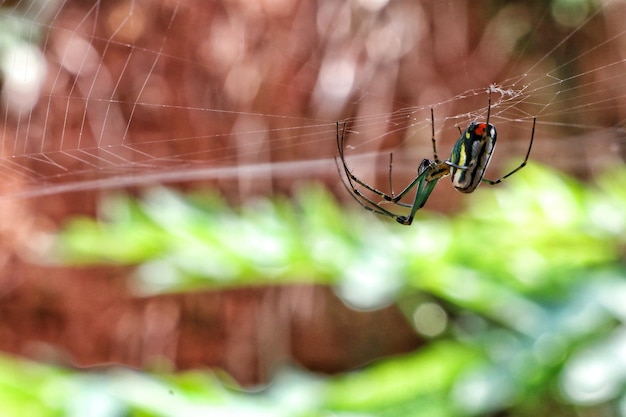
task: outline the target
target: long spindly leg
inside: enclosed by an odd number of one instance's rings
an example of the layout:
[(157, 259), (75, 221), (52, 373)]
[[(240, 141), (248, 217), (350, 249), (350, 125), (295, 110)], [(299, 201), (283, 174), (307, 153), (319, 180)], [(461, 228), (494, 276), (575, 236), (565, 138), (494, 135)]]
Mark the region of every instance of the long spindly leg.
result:
[(390, 195), (392, 198), (395, 197), (392, 179), (392, 173), (393, 157), (393, 153), (390, 153), (389, 158), (389, 185)]
[[(350, 174), (349, 171), (342, 161), (346, 174), (347, 182), (341, 174), (341, 169), (337, 160), (335, 160), (340, 177), (344, 186), (354, 200), (365, 209), (372, 212), (394, 218), (397, 220), (399, 215), (388, 210), (362, 193), (361, 191), (357, 189), (352, 181), (353, 175)], [(408, 207), (411, 207), (408, 205), (398, 203), (395, 204)], [(360, 180), (358, 184), (361, 184)]]
[[(389, 160), (389, 185), (390, 195), (392, 199), (390, 201), (396, 204), (406, 207), (411, 207), (411, 205), (405, 204), (398, 201), (409, 191), (413, 188), (415, 180), (410, 183), (400, 194), (396, 195), (394, 191), (393, 182), (392, 168), (393, 164), (393, 153), (390, 153)], [(418, 176), (430, 165), (432, 164), (432, 160), (424, 159), (420, 164), (418, 168)]]
[[(417, 182), (417, 177), (397, 195), (392, 194), (390, 195), (379, 190), (368, 184), (354, 175), (349, 169), (345, 161), (344, 151), (345, 135), (345, 122), (340, 136), (339, 131), (339, 122), (337, 122), (337, 141), (341, 162), (350, 187), (356, 195), (365, 199), (368, 199), (356, 188), (355, 183), (361, 186), (384, 199), (386, 201), (405, 207), (411, 207), (411, 205), (399, 202), (416, 184)], [(419, 170), (420, 172), (424, 169), (420, 166)], [(381, 207), (376, 203), (374, 203), (379, 208)]]
[(483, 181), (491, 185), (497, 184), (501, 182), (512, 175), (517, 172), (525, 166), (526, 166), (532, 147), (534, 138), (536, 121), (536, 116), (533, 119), (533, 124), (532, 129), (531, 136), (528, 149), (524, 159), (522, 163), (516, 168), (511, 171), (505, 175), (496, 180), (483, 179)]
[(419, 184), (418, 190), (420, 197), (415, 199), (422, 207), (432, 189), (428, 191), (427, 196), (419, 190), (424, 188), (424, 183), (428, 183), (427, 179), (432, 176), (434, 166), (431, 161), (424, 159), (418, 169), (418, 175), (400, 194), (391, 196), (369, 185), (352, 174), (346, 164), (344, 155), (345, 129), (345, 122), (340, 135), (339, 122), (337, 124), (337, 143), (339, 151), (339, 157), (345, 175), (345, 179), (341, 172), (339, 161), (335, 160), (343, 185), (354, 199), (363, 207), (367, 210), (396, 219), (400, 223), (407, 224), (406, 222), (408, 217), (397, 214), (382, 206), (380, 202), (376, 202), (361, 192), (356, 186), (359, 185), (388, 201), (394, 204), (402, 207), (411, 208), (411, 212), (409, 224), (417, 210), (414, 204), (406, 204), (398, 201)]
[[(488, 104), (486, 124), (489, 125), (490, 120), (491, 106), (491, 96), (492, 90), (490, 87), (488, 97)], [(487, 133), (486, 129), (484, 135), (488, 134)]]
[[(423, 170), (411, 183), (407, 188), (409, 190), (417, 185), (417, 189), (414, 200), (412, 205), (400, 204), (396, 202), (395, 204), (411, 208), (409, 216), (399, 215), (388, 210), (361, 193), (358, 189), (354, 188), (353, 184), (348, 180), (349, 185), (342, 179), (344, 186), (350, 193), (353, 198), (365, 209), (372, 212), (394, 218), (399, 223), (405, 225), (411, 225), (417, 211), (424, 206), (435, 186), (441, 177), (440, 176), (434, 177), (431, 181), (429, 178), (435, 169), (435, 165), (430, 165), (427, 169)], [(339, 167), (337, 162), (338, 171)]]
[(398, 215), (385, 208), (365, 195), (358, 189), (356, 188), (355, 183), (360, 185), (380, 196), (384, 198), (387, 196), (390, 200), (391, 197), (372, 187), (360, 180), (351, 173), (345, 161), (344, 151), (345, 133), (345, 121), (340, 135), (339, 121), (336, 126), (337, 132), (337, 144), (339, 152), (339, 156), (346, 180), (341, 173), (342, 168), (339, 166), (339, 162), (335, 160), (343, 185), (353, 198), (364, 208), (369, 211), (397, 219)]
[(437, 154), (436, 143), (435, 133), (434, 122), (434, 111), (432, 107), (431, 108), (431, 138), (433, 150), (434, 160), (437, 163), (439, 163), (438, 152)]
[(346, 121), (343, 124), (341, 135), (339, 133), (339, 122), (337, 122), (337, 144), (339, 152), (339, 156), (350, 187), (357, 195), (361, 194), (356, 188), (354, 184), (358, 184), (387, 201), (393, 201), (394, 197), (393, 195), (389, 195), (371, 186), (354, 175), (347, 166), (345, 159), (344, 148), (345, 150), (345, 135)]
[[(344, 186), (354, 200), (365, 209), (372, 212), (390, 217), (396, 219), (400, 216), (382, 207), (377, 203), (372, 200), (363, 194), (357, 189), (352, 185), (348, 185), (342, 176), (342, 182)], [(340, 172), (339, 166), (337, 162), (338, 171)]]

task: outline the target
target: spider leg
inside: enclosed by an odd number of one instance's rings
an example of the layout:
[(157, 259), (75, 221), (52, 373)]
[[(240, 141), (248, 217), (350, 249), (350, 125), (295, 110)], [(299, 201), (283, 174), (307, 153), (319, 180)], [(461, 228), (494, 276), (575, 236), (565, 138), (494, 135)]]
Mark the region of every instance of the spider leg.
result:
[[(336, 157), (335, 159), (336, 165), (344, 186), (353, 198), (364, 208), (369, 211), (397, 219), (398, 215), (382, 207), (377, 203), (365, 195), (358, 189), (356, 188), (355, 183), (360, 185), (391, 202), (392, 197), (370, 186), (353, 175), (347, 166), (344, 154), (345, 131), (346, 123), (343, 123), (343, 129), (340, 136), (339, 131), (339, 122), (337, 122), (337, 144), (339, 152), (339, 158), (341, 161), (346, 180), (341, 173), (342, 168), (339, 165)], [(404, 204), (395, 203), (399, 205)]]
[[(384, 215), (396, 219), (396, 221), (399, 216), (398, 215), (380, 206), (380, 205), (369, 198), (362, 193), (352, 185), (348, 179), (347, 183), (342, 176), (342, 183), (353, 199), (366, 210), (373, 212), (380, 215)], [(336, 162), (338, 170), (341, 176), (341, 171), (339, 167), (338, 162)], [(347, 185), (350, 183), (351, 185)]]
[[(365, 181), (361, 180), (353, 174), (347, 166), (344, 155), (345, 131), (345, 122), (344, 122), (341, 135), (339, 135), (339, 122), (337, 122), (337, 141), (339, 152), (339, 156), (341, 160), (344, 172), (348, 180), (349, 185), (353, 192), (363, 198), (368, 199), (355, 187), (354, 183), (358, 184), (377, 195), (385, 200), (401, 206), (410, 207), (410, 205), (398, 202), (414, 185), (414, 181), (398, 195), (390, 195), (383, 192), (366, 183)], [(375, 202), (374, 204), (378, 206)]]
[(536, 121), (536, 117), (534, 117), (529, 146), (527, 152), (523, 161), (519, 166), (511, 171), (505, 175), (496, 180), (483, 179), (483, 181), (491, 185), (497, 184), (501, 182), (505, 179), (509, 177), (524, 167), (527, 163), (532, 147), (534, 138)]
[(432, 107), (431, 108), (431, 138), (433, 150), (434, 160), (437, 164), (440, 161), (438, 157), (436, 146), (435, 130), (434, 125), (434, 111)]
[(456, 164), (453, 163), (449, 160), (447, 160), (443, 162), (443, 163), (450, 167), (465, 171), (469, 169), (470, 168), (472, 164), (470, 163), (471, 164), (467, 166), (463, 166)]
[[(414, 186), (417, 180), (417, 177), (409, 183), (409, 185), (403, 189), (400, 193), (396, 195), (393, 190), (392, 177), (392, 168), (391, 164), (392, 160), (392, 154), (390, 154), (389, 182), (390, 184), (390, 194), (392, 198), (391, 203), (404, 207), (410, 208), (413, 205), (404, 203), (400, 201)], [(418, 177), (424, 170), (430, 166), (433, 162), (427, 159), (423, 159), (418, 168)]]
[[(380, 206), (380, 204), (375, 202), (356, 189), (348, 176), (348, 183), (342, 178), (342, 183), (354, 200), (367, 210), (375, 213), (393, 218), (399, 223), (405, 225), (411, 225), (417, 211), (423, 207), (441, 176), (436, 176), (429, 180), (438, 165), (429, 165), (426, 169), (422, 170), (403, 192), (405, 194), (416, 185), (418, 186), (415, 196), (413, 204), (409, 205), (396, 202), (394, 204), (412, 208), (408, 216), (399, 215), (388, 210)], [(338, 161), (336, 161), (338, 172), (341, 174)]]
[[(490, 87), (488, 98), (488, 111), (487, 115), (486, 124), (489, 125), (490, 116), (491, 108), (491, 94), (492, 92)], [(486, 132), (483, 134), (486, 135)]]
[[(423, 207), (438, 180), (449, 173), (449, 168), (441, 162), (437, 163), (427, 159), (423, 160), (418, 168), (418, 175), (398, 194), (394, 196), (392, 183), (391, 185), (391, 196), (369, 185), (352, 174), (345, 161), (345, 121), (340, 135), (339, 121), (337, 123), (337, 144), (341, 163), (335, 158), (337, 169), (344, 186), (354, 200), (366, 210), (395, 219), (400, 224), (411, 225), (416, 212)], [(408, 216), (398, 214), (382, 206), (383, 202), (376, 202), (358, 189), (357, 184), (382, 198), (387, 202), (410, 209)], [(412, 204), (403, 203), (399, 201), (417, 186), (417, 190)], [(392, 156), (390, 156), (390, 177), (392, 169)], [(342, 168), (345, 176), (341, 174)]]
[(392, 179), (392, 165), (393, 153), (390, 153), (389, 158), (389, 186), (390, 194), (393, 199), (394, 196), (393, 186)]
[(345, 159), (344, 147), (345, 139), (345, 133), (346, 123), (344, 121), (341, 135), (339, 135), (339, 122), (337, 122), (337, 142), (339, 153), (339, 157), (342, 163), (343, 169), (348, 180), (350, 187), (359, 194), (358, 189), (357, 191), (354, 182), (362, 186), (372, 192), (378, 195), (387, 201), (393, 201), (394, 197), (387, 194), (371, 186), (365, 182), (356, 177), (350, 170), (347, 166)]

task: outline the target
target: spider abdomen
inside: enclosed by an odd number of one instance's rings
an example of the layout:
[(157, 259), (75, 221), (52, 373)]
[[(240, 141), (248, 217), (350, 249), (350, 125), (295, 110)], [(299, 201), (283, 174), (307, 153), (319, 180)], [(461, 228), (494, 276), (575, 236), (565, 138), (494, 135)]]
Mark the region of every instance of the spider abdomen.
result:
[(472, 122), (462, 134), (455, 144), (448, 162), (450, 166), (451, 180), (454, 187), (459, 191), (465, 193), (471, 193), (477, 188), (483, 178), (496, 144), (497, 133), (495, 128), (492, 124)]

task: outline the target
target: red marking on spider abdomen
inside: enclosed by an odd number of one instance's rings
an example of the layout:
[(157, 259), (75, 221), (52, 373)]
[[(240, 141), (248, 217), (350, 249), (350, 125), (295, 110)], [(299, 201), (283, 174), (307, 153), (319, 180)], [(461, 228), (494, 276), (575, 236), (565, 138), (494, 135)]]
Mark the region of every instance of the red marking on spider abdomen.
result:
[(477, 125), (474, 131), (475, 134), (483, 136), (485, 132), (486, 127), (487, 129), (487, 125), (486, 123), (482, 123)]

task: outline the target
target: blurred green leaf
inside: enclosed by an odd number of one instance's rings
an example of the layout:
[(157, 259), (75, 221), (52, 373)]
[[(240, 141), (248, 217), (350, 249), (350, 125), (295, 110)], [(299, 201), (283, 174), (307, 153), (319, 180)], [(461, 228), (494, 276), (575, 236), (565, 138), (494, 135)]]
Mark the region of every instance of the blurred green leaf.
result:
[[(412, 227), (403, 227), (355, 207), (341, 208), (326, 191), (315, 187), (304, 188), (294, 199), (256, 200), (235, 211), (212, 196), (186, 196), (161, 188), (151, 189), (140, 201), (120, 196), (104, 204), (101, 220), (77, 219), (59, 235), (57, 251), (66, 263), (109, 262), (138, 266), (135, 282), (147, 293), (233, 286), (301, 282), (333, 285), (346, 302), (361, 308), (375, 308), (398, 300), (410, 318), (426, 301), (441, 310), (443, 327), (428, 346), (404, 357), (389, 359), (334, 378), (323, 378), (300, 372), (287, 372), (262, 394), (248, 395), (223, 388), (216, 380), (188, 374), (159, 381), (183, 397), (175, 410), (185, 410), (196, 401), (205, 401), (212, 415), (333, 416), (445, 416), (482, 415), (504, 411), (519, 416), (567, 415), (584, 406), (592, 415), (597, 403), (625, 404), (626, 368), (621, 362), (626, 316), (626, 270), (624, 259), (626, 236), (626, 168), (614, 168), (589, 187), (537, 165), (530, 165), (500, 187), (485, 187), (468, 197), (468, 210), (450, 218), (421, 211)], [(121, 403), (143, 415), (179, 415), (173, 409), (130, 398), (124, 389)]]
[[(402, 407), (402, 403), (409, 403), (417, 407), (413, 412), (405, 415), (423, 415), (424, 410), (432, 411), (433, 400), (440, 401), (449, 390), (461, 370), (482, 360), (480, 352), (455, 343), (438, 342), (414, 354), (373, 365), (361, 371), (340, 377), (329, 384), (327, 402), (330, 407), (338, 409), (379, 411), (385, 413), (385, 409)], [(450, 412), (453, 404), (449, 404), (450, 408), (442, 411)], [(418, 405), (421, 401), (424, 407)]]

